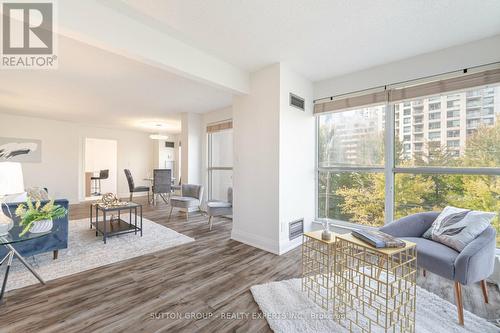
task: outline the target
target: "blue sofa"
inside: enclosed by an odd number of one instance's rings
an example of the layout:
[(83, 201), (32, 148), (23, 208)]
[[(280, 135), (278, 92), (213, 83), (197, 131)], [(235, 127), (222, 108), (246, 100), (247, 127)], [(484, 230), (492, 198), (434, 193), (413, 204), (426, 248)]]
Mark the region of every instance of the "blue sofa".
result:
[[(38, 254), (46, 252), (53, 251), (54, 259), (57, 259), (58, 251), (60, 249), (64, 249), (68, 247), (68, 213), (64, 218), (58, 219), (53, 221), (54, 225), (58, 227), (58, 231), (49, 235), (34, 239), (13, 244), (13, 247), (24, 257)], [(14, 219), (14, 227), (12, 231), (17, 232), (21, 232), (21, 229), (18, 224), (19, 219), (13, 214), (20, 203), (9, 203), (7, 204)], [(62, 206), (68, 210), (69, 206), (68, 200), (63, 199), (55, 200), (55, 204)], [(3, 258), (7, 253), (7, 248), (0, 246), (0, 258)], [(3, 212), (8, 216), (7, 207), (2, 205)], [(42, 205), (47, 202), (49, 201), (42, 201)]]

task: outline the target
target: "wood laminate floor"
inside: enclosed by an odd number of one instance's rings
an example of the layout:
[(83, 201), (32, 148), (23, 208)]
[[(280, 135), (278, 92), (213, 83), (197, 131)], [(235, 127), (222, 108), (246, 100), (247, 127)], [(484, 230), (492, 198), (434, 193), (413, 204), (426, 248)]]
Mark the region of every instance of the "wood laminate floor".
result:
[[(252, 285), (300, 276), (300, 247), (280, 257), (230, 239), (231, 221), (223, 218), (216, 219), (213, 230), (209, 231), (206, 217), (200, 214), (193, 214), (187, 222), (182, 214), (174, 211), (171, 221), (167, 221), (169, 208), (162, 203), (155, 207), (150, 207), (144, 202), (144, 217), (196, 239), (194, 242), (147, 255), (112, 264), (48, 282), (46, 286), (35, 285), (8, 292), (4, 304), (0, 306), (0, 332), (166, 332), (269, 332), (270, 328), (264, 319), (258, 318), (261, 314), (249, 290)], [(465, 307), (485, 317), (497, 318), (500, 305), (498, 289), (490, 284), (490, 300), (494, 303), (487, 306), (478, 306), (481, 295), (479, 289), (465, 287)], [(438, 278), (429, 276), (422, 284), (428, 289), (447, 294), (447, 285)], [(70, 207), (70, 220), (88, 217), (88, 204), (79, 204)]]

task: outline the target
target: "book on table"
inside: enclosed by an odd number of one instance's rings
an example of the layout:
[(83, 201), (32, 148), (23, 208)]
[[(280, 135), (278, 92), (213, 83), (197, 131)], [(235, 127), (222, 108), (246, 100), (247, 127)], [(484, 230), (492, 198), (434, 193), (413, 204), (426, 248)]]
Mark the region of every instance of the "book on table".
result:
[(368, 243), (369, 244), (377, 248), (398, 248), (403, 247), (407, 244), (401, 240), (383, 232), (376, 230), (356, 230), (352, 231), (352, 235), (357, 238)]

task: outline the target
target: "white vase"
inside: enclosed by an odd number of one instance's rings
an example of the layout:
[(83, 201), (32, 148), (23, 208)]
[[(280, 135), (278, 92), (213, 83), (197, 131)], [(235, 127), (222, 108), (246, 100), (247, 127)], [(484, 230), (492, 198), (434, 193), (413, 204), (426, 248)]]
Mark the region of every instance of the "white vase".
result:
[(47, 232), (51, 230), (53, 226), (53, 222), (51, 218), (50, 220), (47, 220), (35, 221), (30, 228), (30, 232), (33, 233), (42, 233)]

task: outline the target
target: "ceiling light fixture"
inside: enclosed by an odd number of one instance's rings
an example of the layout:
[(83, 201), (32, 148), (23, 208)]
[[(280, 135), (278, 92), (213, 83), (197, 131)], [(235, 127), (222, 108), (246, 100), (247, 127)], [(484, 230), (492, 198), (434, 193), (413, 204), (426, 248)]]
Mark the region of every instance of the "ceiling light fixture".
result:
[(157, 133), (159, 134), (150, 134), (149, 138), (155, 140), (167, 140), (169, 136), (161, 134)]
[[(151, 134), (149, 135), (150, 139), (157, 140), (167, 140), (168, 138), (168, 136), (164, 134), (158, 133), (156, 134)], [(165, 124), (161, 123), (157, 123), (153, 125), (160, 131), (161, 130), (165, 127)]]

